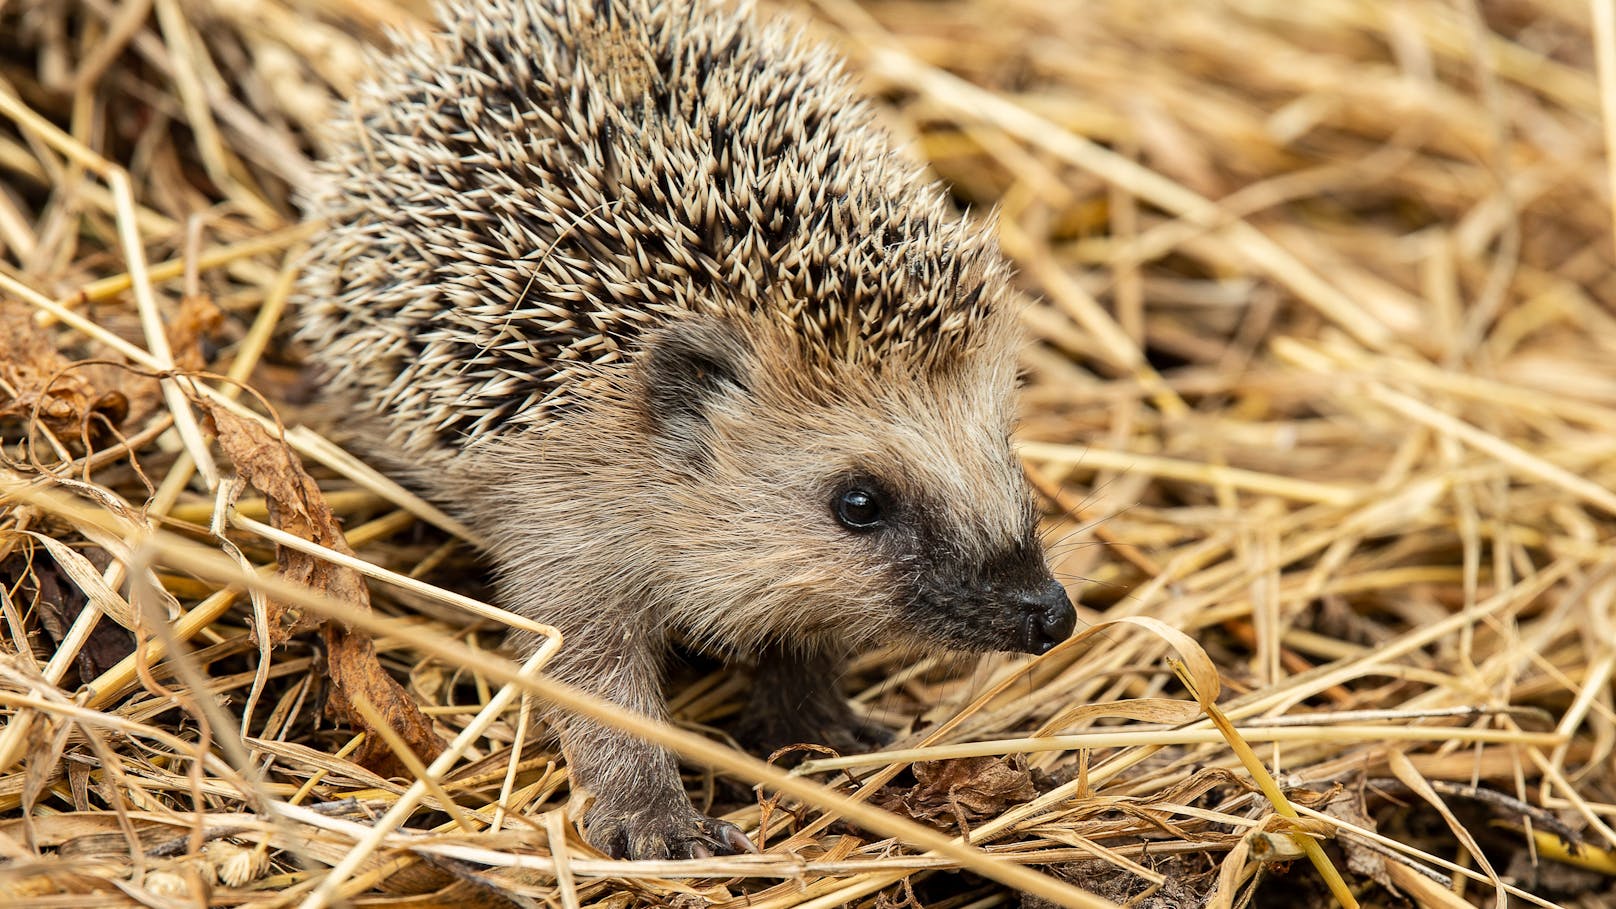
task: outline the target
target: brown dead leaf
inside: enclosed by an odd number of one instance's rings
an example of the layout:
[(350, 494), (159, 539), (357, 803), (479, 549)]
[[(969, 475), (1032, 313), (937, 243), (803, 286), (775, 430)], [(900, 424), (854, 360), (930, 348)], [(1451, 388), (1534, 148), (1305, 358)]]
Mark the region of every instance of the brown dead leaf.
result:
[[(319, 628), (326, 644), (330, 690), (326, 714), (358, 729), (369, 729), (352, 704), (352, 695), (364, 695), (422, 760), (431, 761), (444, 747), (413, 699), (380, 665), (371, 639), (338, 623), (327, 623), (288, 604), (270, 600), (265, 633), (272, 645), (280, 645), (294, 634)], [(353, 555), (329, 505), (290, 447), (257, 423), (238, 416), (206, 400), (197, 401), (216, 430), (219, 446), (229, 457), (238, 473), (266, 498), (271, 526), (345, 554)], [(355, 608), (369, 610), (368, 587), (356, 571), (277, 545), (277, 561), (281, 577), (307, 586), (323, 595), (352, 604)], [(404, 768), (379, 737), (371, 733), (353, 760), (357, 763), (384, 776), (398, 775)]]
[(1029, 800), (1037, 795), (1024, 762), (992, 756), (917, 763), (912, 770), (920, 783), (915, 795), (923, 799), (947, 798), (978, 814), (999, 814), (1008, 806)]
[(223, 312), (213, 300), (211, 295), (203, 293), (183, 296), (177, 316), (166, 330), (177, 369), (184, 371), (198, 371), (206, 368), (207, 360), (203, 350), (202, 340), (217, 331), (223, 323)]
[[(329, 623), (321, 630), (327, 649), (327, 661), (332, 685), (331, 696), (327, 702), (327, 714), (355, 728), (367, 728), (368, 724), (352, 702), (360, 696), (366, 699), (423, 761), (430, 761), (442, 752), (442, 743), (415, 701), (396, 680), (381, 668), (372, 639), (337, 623)], [(397, 776), (405, 773), (405, 768), (379, 736), (370, 733), (353, 759), (356, 763), (383, 776)]]
[(10, 301), (0, 301), (0, 416), (28, 420), (36, 415), (49, 430), (68, 441), (77, 439), (86, 420), (93, 416), (102, 418), (91, 424), (92, 433), (105, 427), (101, 420), (116, 427), (129, 416), (130, 398), (118, 388), (94, 380), (102, 377), (83, 369), (69, 369), (73, 362), (62, 354), (48, 334), (33, 323), (30, 309)]
[(1010, 806), (1026, 802), (1037, 796), (1037, 790), (1023, 761), (1018, 757), (1007, 760), (993, 755), (914, 764), (912, 770), (919, 784), (896, 796), (889, 808), (900, 808), (914, 818), (935, 823), (951, 819), (964, 826), (972, 820), (1000, 814)]
[[(1342, 836), (1337, 838), (1337, 843), (1346, 855), (1348, 869), (1354, 873), (1372, 879), (1392, 893), (1401, 893), (1394, 885), (1387, 868), (1387, 859), (1383, 853), (1367, 846), (1356, 836)], [(1362, 792), (1354, 790), (1340, 793), (1339, 797), (1324, 806), (1323, 811), (1326, 815), (1373, 832), (1378, 832), (1376, 823), (1364, 808)]]
[[(17, 553), (0, 563), (0, 583), (25, 601), (31, 600), (39, 615), (41, 626), (53, 649), (61, 644), (82, 610), (91, 604), (92, 598), (58, 560), (36, 558), (27, 553)], [(134, 636), (126, 629), (129, 619), (124, 617), (121, 624), (116, 621), (98, 621), (73, 662), (82, 680), (93, 679), (119, 662), (134, 649)], [(103, 570), (110, 560), (103, 549), (91, 548), (84, 551), (84, 565)], [(59, 552), (66, 546), (47, 543), (47, 547)]]
[[(210, 402), (197, 401), (213, 425), (219, 445), (242, 477), (265, 496), (271, 526), (345, 554), (353, 554), (320, 490), (288, 446), (257, 423), (238, 416)], [(297, 551), (276, 546), (279, 575), (338, 600), (368, 609), (368, 590), (359, 574)], [(266, 628), (259, 630), (277, 647), (294, 635), (321, 627), (318, 617), (305, 615), (294, 605), (271, 600)]]

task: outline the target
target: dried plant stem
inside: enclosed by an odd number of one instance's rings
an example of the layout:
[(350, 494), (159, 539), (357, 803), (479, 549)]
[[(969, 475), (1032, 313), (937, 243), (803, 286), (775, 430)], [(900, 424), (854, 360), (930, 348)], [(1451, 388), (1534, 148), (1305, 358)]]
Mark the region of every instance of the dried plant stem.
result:
[[(296, 198), (316, 194), (327, 124), (403, 33), (421, 34), (436, 0), (55, 0), (0, 6), (0, 400), (0, 890), (21, 904), (255, 906), (483, 899), (533, 905), (710, 904), (723, 909), (869, 908), (940, 894), (947, 909), (1011, 906), (1026, 883), (1069, 905), (1104, 905), (1075, 891), (1198, 905), (1329, 904), (1325, 879), (1270, 870), (1327, 836), (1342, 878), (1368, 906), (1388, 882), (1421, 906), (1604, 904), (1613, 890), (1616, 645), (1616, 315), (1616, 8), (1609, 3), (1306, 2), (1091, 0), (1081, 13), (1035, 0), (790, 0), (874, 92), (876, 118), (941, 179), (968, 219), (996, 220), (1030, 344), (1021, 352), (1021, 458), (1038, 493), (1051, 568), (1079, 602), (1083, 635), (1035, 659), (879, 648), (856, 656), (837, 680), (869, 722), (899, 735), (889, 751), (813, 758), (785, 777), (715, 744), (747, 708), (750, 673), (696, 662), (668, 667), (672, 729), (619, 717), (620, 724), (757, 785), (767, 807), (701, 773), (685, 777), (697, 806), (753, 832), (769, 854), (671, 862), (602, 861), (580, 847), (568, 763), (529, 704), (570, 694), (496, 656), (507, 628), (542, 629), (544, 604), (490, 604), (478, 540), (450, 514), (320, 433), (348, 418), (313, 390), (287, 342), (301, 246), (323, 228), (299, 221)], [(323, 622), (291, 577), (372, 602), (370, 642)], [(241, 489), (256, 454), (283, 464), (291, 447), (317, 490)], [(202, 435), (195, 406), (263, 428), (261, 453)], [(1192, 688), (1227, 721), (1219, 730), (1165, 668), (1175, 656), (1195, 666)], [(1394, 805), (1409, 821), (1372, 832), (1343, 818), (1380, 818)], [(1272, 809), (1252, 788), (1268, 774), (1285, 784)], [(1535, 882), (1510, 883), (1504, 865), (1543, 868)], [(312, 532), (296, 520), (305, 507), (332, 515)], [(1497, 816), (1480, 831), (1456, 798)], [(585, 255), (568, 229), (553, 252)]]

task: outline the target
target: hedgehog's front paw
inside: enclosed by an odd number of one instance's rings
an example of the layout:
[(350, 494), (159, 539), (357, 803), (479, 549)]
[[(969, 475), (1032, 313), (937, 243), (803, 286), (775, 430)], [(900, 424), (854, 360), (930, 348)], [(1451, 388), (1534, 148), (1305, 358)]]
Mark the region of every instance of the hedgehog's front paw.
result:
[(871, 721), (859, 721), (850, 733), (863, 747), (863, 751), (874, 751), (883, 749), (892, 744), (896, 738), (896, 734), (891, 730), (883, 726), (878, 725)]
[(732, 824), (698, 813), (681, 794), (677, 804), (625, 809), (611, 805), (597, 805), (586, 814), (587, 838), (591, 844), (614, 858), (638, 860), (655, 860), (701, 858), (758, 851), (741, 830)]
[(863, 753), (881, 748), (893, 741), (893, 734), (886, 729), (856, 716), (842, 704), (840, 710), (760, 713), (750, 715), (733, 731), (737, 740), (753, 753), (766, 757), (783, 748), (801, 744), (820, 745), (830, 748), (843, 755)]
[(831, 748), (841, 755), (859, 754), (879, 750), (892, 742), (895, 736), (891, 731), (870, 721), (862, 719), (850, 713), (839, 722), (823, 725), (808, 736), (796, 741), (821, 744)]

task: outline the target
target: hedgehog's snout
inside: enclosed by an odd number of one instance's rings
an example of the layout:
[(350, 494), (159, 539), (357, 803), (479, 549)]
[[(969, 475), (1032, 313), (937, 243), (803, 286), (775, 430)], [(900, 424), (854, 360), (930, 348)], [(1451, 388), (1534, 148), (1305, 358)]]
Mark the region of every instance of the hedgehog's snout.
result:
[(908, 616), (914, 632), (939, 643), (979, 651), (1015, 651), (1043, 655), (1070, 636), (1077, 623), (1076, 610), (1063, 585), (1051, 576), (1041, 556), (1029, 545), (1020, 547), (1014, 559), (998, 559), (973, 567), (959, 560), (939, 560), (915, 575), (914, 609)]
[(1035, 590), (1021, 593), (1014, 598), (1017, 606), (1023, 611), (1021, 649), (1032, 654), (1044, 654), (1071, 635), (1076, 623), (1076, 612), (1063, 585), (1052, 579)]

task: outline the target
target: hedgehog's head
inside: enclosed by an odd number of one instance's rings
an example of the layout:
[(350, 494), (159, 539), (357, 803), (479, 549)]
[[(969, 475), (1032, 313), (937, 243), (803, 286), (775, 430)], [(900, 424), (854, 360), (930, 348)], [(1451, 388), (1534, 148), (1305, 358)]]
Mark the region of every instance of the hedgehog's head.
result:
[(821, 636), (861, 643), (912, 642), (982, 651), (1007, 650), (1042, 653), (1070, 635), (1076, 615), (1064, 589), (1049, 573), (1037, 533), (1037, 512), (1010, 445), (1017, 338), (1010, 315), (976, 323), (945, 355), (909, 356), (899, 349), (874, 357), (805, 346), (800, 333), (763, 322), (700, 318), (686, 319), (648, 338), (635, 367), (637, 389), (658, 477), (666, 477), (664, 515), (649, 518), (665, 547), (659, 556), (667, 598), (687, 625), (714, 641), (745, 647), (767, 637), (806, 640)]

